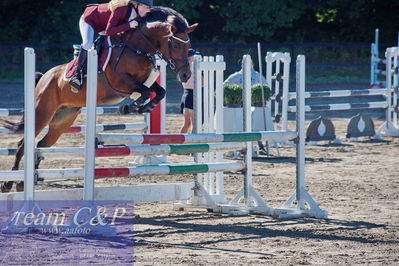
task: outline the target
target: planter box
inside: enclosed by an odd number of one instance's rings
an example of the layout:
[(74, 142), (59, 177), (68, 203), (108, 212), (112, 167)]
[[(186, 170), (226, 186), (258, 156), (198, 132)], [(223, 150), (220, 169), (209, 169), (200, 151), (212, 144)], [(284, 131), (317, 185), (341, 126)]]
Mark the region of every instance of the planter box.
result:
[[(270, 131), (274, 130), (273, 120), (272, 119), (270, 106), (266, 105), (264, 111), (263, 107), (254, 107), (254, 109), (252, 112), (252, 130), (255, 131)], [(265, 126), (265, 120), (266, 118), (266, 129)], [(264, 112), (266, 116), (267, 117), (264, 117)]]
[[(243, 132), (243, 107), (223, 107), (224, 117), (224, 132)], [(263, 107), (252, 107), (252, 131), (263, 131), (267, 130), (269, 131), (274, 130), (274, 128), (271, 115), (271, 111), (270, 106), (266, 106), (266, 129), (264, 125)]]

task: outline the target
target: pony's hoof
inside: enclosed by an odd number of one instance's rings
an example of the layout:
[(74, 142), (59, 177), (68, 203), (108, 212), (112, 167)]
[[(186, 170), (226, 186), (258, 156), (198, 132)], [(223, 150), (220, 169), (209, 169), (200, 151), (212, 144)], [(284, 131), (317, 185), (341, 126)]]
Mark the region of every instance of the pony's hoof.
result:
[(22, 182), (18, 182), (16, 185), (16, 191), (19, 192), (23, 192), (24, 190), (24, 183)]
[(129, 106), (127, 105), (123, 105), (119, 107), (119, 114), (124, 115), (131, 113), (129, 111)]
[(7, 193), (11, 191), (12, 187), (12, 182), (10, 187), (6, 182), (2, 184), (0, 188), (1, 192), (3, 193)]

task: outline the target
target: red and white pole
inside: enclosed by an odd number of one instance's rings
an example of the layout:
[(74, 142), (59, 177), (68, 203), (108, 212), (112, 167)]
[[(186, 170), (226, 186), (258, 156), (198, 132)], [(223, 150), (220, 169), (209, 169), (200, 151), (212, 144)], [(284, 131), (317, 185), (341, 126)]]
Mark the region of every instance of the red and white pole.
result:
[[(152, 134), (162, 134), (166, 133), (165, 127), (166, 123), (165, 124), (166, 118), (166, 96), (153, 110), (150, 114), (150, 123), (149, 121), (150, 128), (149, 133)], [(156, 82), (166, 89), (166, 64), (167, 63), (162, 60), (157, 60), (157, 63), (159, 67), (159, 70), (160, 74), (157, 79)], [(150, 97), (151, 99), (155, 97), (155, 93), (151, 91)]]

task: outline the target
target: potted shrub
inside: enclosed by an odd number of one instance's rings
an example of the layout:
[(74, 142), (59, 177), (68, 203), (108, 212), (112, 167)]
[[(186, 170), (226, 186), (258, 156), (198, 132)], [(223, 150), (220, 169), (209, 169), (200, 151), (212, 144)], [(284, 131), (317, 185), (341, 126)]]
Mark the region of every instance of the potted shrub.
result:
[[(242, 108), (243, 104), (242, 93), (242, 87), (234, 84), (224, 84), (224, 131), (233, 132), (243, 132), (243, 112)], [(273, 130), (273, 126), (271, 117), (270, 104), (266, 104), (265, 110), (263, 109), (262, 104), (262, 88), (264, 91), (264, 95), (266, 103), (270, 100), (271, 93), (270, 92), (270, 88), (266, 85), (258, 84), (254, 84), (251, 89), (251, 98), (252, 106), (256, 106), (252, 110), (252, 130), (257, 131), (261, 130), (265, 130), (265, 121), (266, 123), (266, 130)], [(264, 115), (266, 112), (266, 118)]]
[(238, 85), (234, 84), (224, 84), (223, 88), (224, 92), (224, 106), (223, 110), (224, 116), (224, 121), (223, 125), (224, 131), (231, 132), (237, 132), (242, 131), (243, 112), (242, 105), (242, 87)]
[(252, 105), (255, 106), (262, 106), (262, 89), (264, 92), (264, 97), (265, 102), (269, 101), (271, 97), (271, 94), (270, 89), (267, 85), (261, 84), (254, 84), (251, 89), (251, 93)]
[(224, 84), (223, 88), (224, 92), (224, 105), (230, 107), (242, 107), (242, 87), (238, 85), (234, 84)]

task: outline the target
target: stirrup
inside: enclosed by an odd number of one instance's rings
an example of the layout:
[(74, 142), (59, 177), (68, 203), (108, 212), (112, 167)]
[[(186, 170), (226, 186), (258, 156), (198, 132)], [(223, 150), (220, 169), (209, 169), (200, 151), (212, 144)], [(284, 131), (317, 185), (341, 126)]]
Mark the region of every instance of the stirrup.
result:
[(70, 81), (69, 82), (70, 86), (71, 84), (71, 91), (75, 93), (78, 93), (82, 88), (82, 84), (78, 77), (72, 77)]

